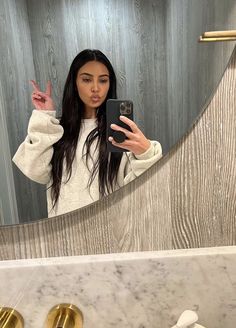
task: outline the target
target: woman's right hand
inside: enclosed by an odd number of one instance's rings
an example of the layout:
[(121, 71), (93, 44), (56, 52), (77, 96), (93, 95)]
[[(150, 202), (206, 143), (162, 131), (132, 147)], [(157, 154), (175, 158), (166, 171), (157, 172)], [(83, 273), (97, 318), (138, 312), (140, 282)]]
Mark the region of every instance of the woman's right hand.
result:
[(51, 93), (52, 89), (50, 80), (49, 82), (48, 80), (47, 84), (45, 93), (41, 91), (38, 85), (34, 80), (30, 80), (31, 83), (33, 87), (33, 91), (31, 97), (32, 102), (34, 106), (37, 110), (55, 110), (55, 106), (53, 101), (51, 97)]

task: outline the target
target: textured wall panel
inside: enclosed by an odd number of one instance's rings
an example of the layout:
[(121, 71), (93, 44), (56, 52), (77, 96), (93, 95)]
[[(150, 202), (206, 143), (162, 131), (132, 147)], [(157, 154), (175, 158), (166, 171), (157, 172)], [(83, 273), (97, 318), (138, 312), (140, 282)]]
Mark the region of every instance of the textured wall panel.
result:
[[(11, 194), (16, 194), (19, 217), (19, 223), (23, 217), (25, 222), (32, 218), (40, 218), (46, 215), (46, 198), (44, 192), (42, 192), (45, 188), (29, 180), (13, 165), (11, 160), (20, 143), (23, 141), (26, 135), (28, 121), (32, 111), (32, 106), (30, 98), (30, 92), (29, 79), (34, 79), (35, 75), (31, 43), (31, 39), (28, 21), (26, 0), (2, 0), (0, 3), (0, 65), (1, 69), (0, 76), (2, 90), (1, 95), (2, 98), (0, 104), (2, 112), (6, 118), (9, 144), (3, 148), (8, 166), (13, 171), (15, 188)], [(9, 218), (5, 218), (5, 222), (18, 222), (18, 217)], [(9, 187), (1, 182), (0, 192), (3, 193), (5, 189)], [(7, 148), (10, 147), (10, 154)], [(1, 166), (0, 169), (5, 170)], [(8, 141), (4, 140), (5, 144)]]
[(29, 224), (0, 228), (0, 259), (13, 259), (103, 253), (168, 249), (177, 248), (208, 247), (226, 245), (236, 245), (236, 191), (235, 187), (236, 175), (236, 113), (235, 109), (236, 89), (236, 50), (215, 95), (210, 104), (186, 136), (160, 161), (139, 178), (103, 200), (83, 209), (58, 217), (44, 220)]

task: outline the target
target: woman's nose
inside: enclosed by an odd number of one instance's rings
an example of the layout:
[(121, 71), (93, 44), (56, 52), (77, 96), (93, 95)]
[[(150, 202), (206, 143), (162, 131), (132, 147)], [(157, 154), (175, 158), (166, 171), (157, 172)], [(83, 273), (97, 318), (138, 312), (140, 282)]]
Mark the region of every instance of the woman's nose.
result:
[(93, 92), (97, 92), (99, 90), (99, 86), (97, 82), (94, 82), (92, 86), (92, 90)]

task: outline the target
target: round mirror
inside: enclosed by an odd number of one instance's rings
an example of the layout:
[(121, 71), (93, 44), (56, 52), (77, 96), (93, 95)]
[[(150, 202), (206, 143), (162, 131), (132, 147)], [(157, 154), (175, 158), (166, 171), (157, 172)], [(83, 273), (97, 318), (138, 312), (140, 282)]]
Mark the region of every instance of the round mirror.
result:
[(60, 0), (56, 1), (36, 0), (3, 0), (0, 4), (0, 55), (0, 139), (2, 154), (0, 161), (0, 175), (1, 179), (0, 192), (0, 224), (13, 224), (31, 221), (47, 217), (46, 187), (33, 182), (26, 178), (12, 162), (12, 158), (20, 144), (26, 137), (28, 124), (32, 111), (31, 94), (32, 90), (29, 80), (36, 80), (41, 88), (45, 89), (46, 81), (51, 80), (58, 117), (61, 113), (60, 107), (64, 85), (73, 58), (85, 48), (100, 49), (110, 60), (116, 73), (118, 98), (133, 100), (134, 120), (148, 139), (160, 141), (164, 155), (183, 136), (209, 101), (219, 82), (226, 67), (235, 44), (234, 42), (198, 42), (199, 36), (206, 31), (233, 30), (236, 25), (236, 4), (234, 0), (144, 0), (126, 0), (122, 1), (112, 0)]

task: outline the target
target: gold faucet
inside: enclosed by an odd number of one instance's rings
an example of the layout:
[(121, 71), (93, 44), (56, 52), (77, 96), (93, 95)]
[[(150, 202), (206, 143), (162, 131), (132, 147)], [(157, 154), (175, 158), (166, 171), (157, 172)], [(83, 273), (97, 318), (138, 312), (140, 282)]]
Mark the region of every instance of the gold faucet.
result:
[(71, 304), (70, 304), (65, 303), (54, 306), (49, 312), (46, 321), (45, 328), (82, 328), (83, 326), (83, 317), (82, 313), (75, 305)]
[(19, 312), (12, 308), (6, 307), (0, 307), (0, 328), (23, 328), (24, 326), (24, 322), (23, 318)]

